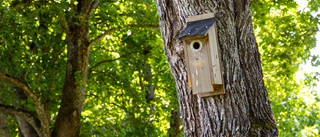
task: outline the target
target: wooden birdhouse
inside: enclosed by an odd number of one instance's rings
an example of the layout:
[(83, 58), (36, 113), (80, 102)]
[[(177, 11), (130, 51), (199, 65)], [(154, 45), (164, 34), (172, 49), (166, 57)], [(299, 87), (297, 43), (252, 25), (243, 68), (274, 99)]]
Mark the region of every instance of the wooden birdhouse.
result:
[(209, 13), (211, 14), (206, 14), (188, 17), (187, 27), (182, 31), (178, 37), (179, 40), (183, 41), (185, 57), (187, 65), (188, 85), (193, 89), (193, 94), (197, 94), (201, 97), (212, 96), (214, 95), (225, 94), (223, 77), (222, 74), (221, 63), (217, 33), (215, 22), (216, 18), (213, 13)]

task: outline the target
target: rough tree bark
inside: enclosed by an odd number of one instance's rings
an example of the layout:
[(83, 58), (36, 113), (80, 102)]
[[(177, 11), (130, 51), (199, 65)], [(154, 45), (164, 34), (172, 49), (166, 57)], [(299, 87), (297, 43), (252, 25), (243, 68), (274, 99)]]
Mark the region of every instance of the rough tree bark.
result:
[[(261, 66), (260, 56), (254, 34), (252, 23), (252, 17), (250, 13), (250, 0), (155, 0), (157, 5), (164, 48), (172, 73), (175, 78), (181, 113), (183, 118), (182, 120), (185, 136), (264, 136), (278, 136), (277, 126), (273, 117), (267, 93), (264, 84)], [(175, 39), (186, 25), (187, 17), (189, 16), (202, 14), (211, 12), (215, 13), (217, 18), (217, 22), (218, 37), (220, 45), (222, 61), (222, 67), (226, 94), (204, 98), (192, 94), (192, 90), (188, 86), (187, 75), (182, 42)]]

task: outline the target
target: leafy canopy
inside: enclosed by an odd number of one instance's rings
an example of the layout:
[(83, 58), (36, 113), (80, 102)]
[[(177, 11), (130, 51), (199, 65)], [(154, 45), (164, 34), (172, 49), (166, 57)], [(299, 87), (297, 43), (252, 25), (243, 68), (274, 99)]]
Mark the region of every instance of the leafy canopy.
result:
[(319, 29), (318, 27), (319, 23), (320, 15), (315, 15), (314, 11), (316, 11), (320, 7), (314, 1), (310, 1), (308, 7), (311, 10), (298, 10), (299, 6), (295, 1), (291, 0), (269, 1), (271, 0), (260, 0), (252, 3), (251, 7), (253, 16), (253, 23), (260, 50), (265, 84), (266, 85), (274, 116), (278, 125), (280, 136), (318, 136), (320, 129), (319, 125), (320, 116), (319, 112), (320, 102), (317, 92), (312, 90), (315, 81), (319, 79), (319, 73), (313, 73), (305, 74), (305, 78), (299, 80), (297, 75), (301, 65), (311, 58), (315, 61), (320, 57), (318, 57), (311, 55), (310, 50), (316, 46), (316, 40), (315, 36)]

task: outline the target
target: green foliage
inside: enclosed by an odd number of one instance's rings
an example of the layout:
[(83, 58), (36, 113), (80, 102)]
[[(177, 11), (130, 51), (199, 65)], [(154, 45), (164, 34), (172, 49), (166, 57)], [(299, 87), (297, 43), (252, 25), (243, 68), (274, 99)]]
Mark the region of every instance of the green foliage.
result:
[[(168, 126), (163, 127), (168, 124), (170, 117), (170, 112), (173, 107), (177, 105), (174, 83), (163, 53), (159, 36), (159, 30), (141, 29), (131, 28), (131, 35), (127, 35), (128, 29), (115, 33), (111, 37), (115, 37), (115, 39), (102, 41), (100, 45), (107, 45), (107, 43), (115, 43), (114, 46), (96, 46), (91, 49), (91, 56), (96, 56), (92, 59), (90, 64), (95, 64), (104, 60), (113, 60), (115, 61), (105, 63), (94, 69), (89, 75), (87, 91), (88, 95), (83, 115), (84, 117), (94, 117), (83, 121), (95, 125), (97, 129), (95, 134), (100, 135), (106, 134), (110, 136), (137, 136), (141, 135), (148, 136), (157, 136), (166, 134)], [(148, 103), (145, 98), (146, 94), (144, 88), (148, 83), (141, 72), (146, 69), (142, 64), (148, 63), (152, 69), (152, 85), (154, 85), (155, 93), (154, 99)], [(93, 133), (89, 130), (86, 134), (84, 131), (83, 135)], [(93, 119), (99, 115), (99, 120)], [(119, 40), (119, 36), (124, 36)], [(113, 51), (108, 53), (104, 51)], [(154, 109), (151, 108), (154, 104)], [(98, 133), (102, 131), (104, 133)]]
[[(121, 28), (107, 36), (91, 47), (89, 61), (89, 69), (86, 90), (86, 95), (81, 122), (81, 136), (163, 136), (168, 133), (171, 110), (179, 108), (175, 89), (175, 85), (163, 52), (160, 31), (157, 27), (159, 23), (154, 3), (150, 0), (145, 1), (120, 1), (101, 1), (97, 9), (93, 13), (89, 23), (90, 33), (89, 38), (92, 40), (111, 29)], [(12, 8), (19, 1), (2, 1), (0, 9), (0, 28), (7, 28), (0, 31), (0, 70), (25, 81), (35, 93), (40, 95), (51, 120), (51, 126), (53, 127), (61, 99), (61, 93), (64, 83), (67, 56), (66, 41), (66, 35), (61, 26), (61, 19), (71, 14), (77, 16), (69, 7), (70, 1), (34, 1), (22, 7)], [(0, 85), (1, 93), (4, 97), (4, 104), (16, 106), (22, 105), (25, 110), (35, 112), (34, 105), (31, 100), (17, 100), (14, 91), (9, 83), (5, 82)], [(74, 77), (82, 91), (83, 85), (82, 72), (75, 72)], [(12, 135), (16, 136), (18, 128), (16, 122), (11, 118), (10, 127)], [(149, 91), (148, 86), (153, 86), (154, 98), (147, 103), (146, 96)], [(146, 66), (150, 67), (149, 79), (145, 75), (148, 70)]]
[[(60, 26), (60, 23), (58, 19), (58, 14), (52, 4), (34, 3), (28, 8), (18, 8), (16, 9), (10, 8), (12, 1), (2, 1), (0, 11), (0, 24), (1, 28), (0, 35), (0, 69), (7, 73), (24, 81), (25, 81), (34, 92), (42, 97), (42, 101), (45, 105), (48, 114), (55, 116), (55, 114), (58, 110), (59, 100), (59, 96), (61, 93), (63, 85), (66, 60), (66, 47), (63, 39), (65, 35)], [(4, 104), (9, 104), (16, 107), (20, 106), (29, 111), (35, 112), (35, 108), (31, 99), (21, 100), (16, 99), (16, 97), (13, 86), (6, 82), (1, 84), (1, 93), (5, 93), (4, 98)], [(12, 127), (12, 129), (17, 129), (17, 127)], [(17, 124), (9, 124), (13, 126)], [(4, 83), (6, 86), (2, 87)]]
[[(320, 1), (318, 0), (309, 0), (308, 3), (308, 7), (309, 7), (311, 11), (315, 11), (315, 12), (319, 11), (320, 3)], [(319, 18), (319, 15), (318, 16)]]
[[(158, 26), (158, 19), (156, 15), (156, 9), (152, 1), (145, 1), (141, 3), (127, 1), (125, 2), (117, 2), (113, 3), (109, 2), (102, 3), (95, 12), (91, 22), (92, 34), (98, 36), (102, 31), (123, 26), (135, 26), (125, 28), (113, 33), (90, 49), (90, 53), (88, 82), (86, 103), (84, 107), (83, 118), (84, 125), (81, 136), (86, 136), (91, 134), (99, 136), (161, 136), (166, 134), (169, 127), (170, 117), (170, 111), (178, 105), (174, 82), (173, 80), (162, 49), (160, 38), (160, 31), (148, 28), (148, 26)], [(148, 103), (146, 100), (146, 86), (152, 84), (155, 92), (154, 99)], [(143, 73), (147, 69), (143, 64), (148, 64), (151, 68), (152, 81), (147, 81)], [(100, 62), (105, 62), (97, 67), (94, 66)]]
[[(253, 17), (253, 24), (258, 42), (261, 55), (262, 65), (264, 76), (265, 84), (269, 93), (269, 99), (271, 103), (273, 114), (278, 126), (280, 136), (299, 136), (307, 134), (309, 135), (318, 136), (320, 129), (318, 125), (320, 124), (320, 115), (318, 111), (320, 106), (316, 91), (308, 90), (315, 86), (316, 74), (304, 74), (306, 75), (304, 80), (298, 80), (298, 74), (299, 68), (301, 64), (306, 62), (311, 56), (310, 50), (316, 46), (316, 42), (315, 35), (318, 31), (319, 17), (315, 17), (313, 11), (297, 11), (298, 7), (297, 3), (291, 0), (272, 1), (264, 0), (252, 4), (251, 6)], [(312, 60), (314, 65), (319, 65), (317, 61), (320, 58), (313, 56)], [(317, 9), (320, 7), (311, 1), (309, 6)]]

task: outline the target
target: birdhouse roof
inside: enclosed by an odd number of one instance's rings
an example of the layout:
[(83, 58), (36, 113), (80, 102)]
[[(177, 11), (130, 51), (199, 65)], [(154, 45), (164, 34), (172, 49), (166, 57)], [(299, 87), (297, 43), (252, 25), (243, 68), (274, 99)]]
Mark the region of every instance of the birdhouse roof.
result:
[(216, 17), (212, 17), (214, 18), (211, 18), (189, 22), (187, 23), (187, 27), (183, 30), (177, 38), (178, 39), (189, 36), (189, 37), (191, 36), (200, 35), (204, 35), (204, 37), (207, 33), (207, 32), (215, 22), (216, 21)]

